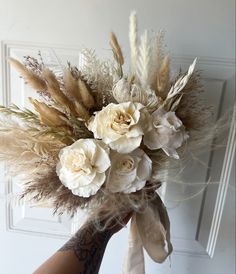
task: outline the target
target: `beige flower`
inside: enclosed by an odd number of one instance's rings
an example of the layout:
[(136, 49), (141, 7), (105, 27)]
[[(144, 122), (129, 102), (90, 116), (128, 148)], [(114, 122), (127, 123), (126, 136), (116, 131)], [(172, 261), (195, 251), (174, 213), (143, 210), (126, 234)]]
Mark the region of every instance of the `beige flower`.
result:
[(126, 102), (124, 103), (116, 104), (112, 103), (108, 105), (96, 114), (90, 121), (88, 127), (94, 134), (95, 138), (102, 139), (104, 143), (108, 144), (112, 149), (117, 151), (121, 153), (128, 153), (139, 147), (142, 139), (142, 136), (147, 129), (150, 116), (148, 112), (145, 110), (143, 105), (139, 103)]
[(107, 178), (106, 186), (109, 191), (114, 193), (119, 192), (128, 193), (135, 192), (141, 189), (145, 186), (147, 180), (150, 179), (152, 168), (152, 162), (145, 152), (138, 148), (132, 152), (128, 154), (120, 154), (116, 152), (111, 152), (111, 166), (109, 174)]
[(71, 145), (62, 149), (59, 154), (60, 161), (59, 162), (56, 170), (59, 177), (62, 183), (71, 190), (73, 194), (83, 197), (88, 197), (92, 195), (96, 194), (105, 181), (106, 177), (105, 172), (110, 167), (109, 150), (103, 142), (98, 140), (90, 139), (80, 139)]
[(159, 108), (159, 109), (152, 113), (152, 124), (153, 126), (151, 130), (145, 134), (144, 139), (144, 143), (149, 149), (153, 150), (157, 149), (161, 149), (169, 156), (174, 158), (179, 159), (179, 155), (176, 151), (177, 148), (181, 147), (184, 141), (189, 137), (185, 130), (181, 120), (175, 115), (175, 112), (166, 112), (163, 108)]

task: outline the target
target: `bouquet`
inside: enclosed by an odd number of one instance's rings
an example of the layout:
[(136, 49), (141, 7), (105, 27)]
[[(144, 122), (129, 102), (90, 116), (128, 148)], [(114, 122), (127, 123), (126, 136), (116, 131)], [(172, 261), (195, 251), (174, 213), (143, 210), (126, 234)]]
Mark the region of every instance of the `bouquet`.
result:
[(83, 49), (81, 53), (84, 62), (78, 67), (68, 64), (61, 73), (56, 74), (44, 65), (43, 60), (28, 56), (24, 58), (23, 63), (13, 58), (8, 59), (10, 63), (39, 95), (39, 100), (29, 98), (35, 111), (19, 108), (15, 105), (0, 108), (0, 158), (8, 163), (9, 173), (13, 176), (20, 174), (23, 188), (21, 197), (30, 200), (49, 203), (59, 215), (65, 211), (73, 215), (79, 209), (88, 209), (92, 219), (96, 220), (99, 212), (110, 219), (120, 217), (129, 212), (133, 212), (131, 226), (129, 251), (126, 264), (127, 273), (135, 270), (134, 258), (143, 265), (143, 246), (155, 262), (163, 262), (173, 250), (170, 240), (170, 225), (166, 209), (156, 191), (166, 176), (166, 171), (178, 162), (184, 161), (185, 154), (192, 141), (199, 142), (197, 133), (203, 126), (205, 119), (209, 112), (201, 103), (197, 95), (201, 88), (199, 72), (195, 70), (196, 58), (185, 73), (180, 70), (177, 75), (171, 75), (170, 63), (171, 59), (164, 46), (164, 35), (162, 31), (156, 34), (145, 31), (140, 38), (138, 34), (136, 13), (132, 13), (130, 17), (129, 39), (130, 43), (130, 64), (128, 72), (124, 70), (124, 57), (116, 35), (111, 32), (110, 41), (113, 58), (105, 61), (98, 59), (94, 51), (89, 49)]

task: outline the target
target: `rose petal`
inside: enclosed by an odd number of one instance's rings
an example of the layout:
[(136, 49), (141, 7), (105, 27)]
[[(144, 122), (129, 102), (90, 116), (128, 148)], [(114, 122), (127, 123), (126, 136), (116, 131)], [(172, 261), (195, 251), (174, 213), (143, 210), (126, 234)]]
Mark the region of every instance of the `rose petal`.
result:
[(132, 151), (138, 147), (139, 147), (140, 144), (142, 140), (142, 136), (141, 136), (134, 138), (128, 138), (125, 136), (123, 137), (122, 137), (116, 141), (109, 144), (111, 148), (115, 150), (120, 153), (128, 153)]

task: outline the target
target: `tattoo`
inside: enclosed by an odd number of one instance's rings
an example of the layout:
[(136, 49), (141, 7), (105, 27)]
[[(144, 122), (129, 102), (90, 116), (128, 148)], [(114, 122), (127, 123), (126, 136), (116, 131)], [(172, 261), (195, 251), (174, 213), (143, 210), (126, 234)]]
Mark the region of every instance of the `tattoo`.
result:
[(97, 274), (99, 270), (106, 246), (112, 234), (110, 231), (96, 231), (93, 225), (88, 225), (78, 231), (59, 251), (66, 251), (73, 250), (75, 255), (79, 261), (81, 265), (82, 270), (77, 274)]

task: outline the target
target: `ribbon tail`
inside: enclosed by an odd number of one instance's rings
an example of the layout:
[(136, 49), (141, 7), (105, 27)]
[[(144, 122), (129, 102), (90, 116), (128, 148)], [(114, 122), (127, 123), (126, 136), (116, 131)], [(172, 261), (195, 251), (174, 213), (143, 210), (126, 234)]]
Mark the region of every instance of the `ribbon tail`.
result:
[(156, 262), (161, 263), (171, 254), (172, 250), (172, 245), (170, 241), (170, 224), (168, 216), (166, 209), (159, 196), (157, 194), (154, 200), (150, 201), (149, 205), (144, 212), (140, 213), (136, 213), (136, 222), (138, 230), (139, 235), (141, 239), (142, 244), (144, 248), (152, 259)]
[(134, 214), (131, 221), (130, 234), (129, 232), (128, 249), (127, 254), (124, 261), (122, 274), (145, 274), (145, 273), (144, 253), (143, 248), (142, 241), (138, 231), (136, 220), (136, 214)]

